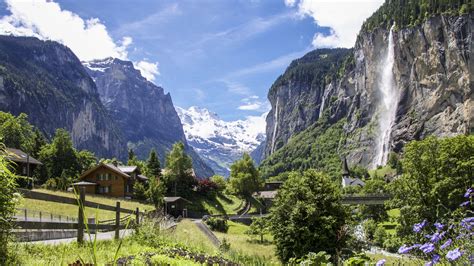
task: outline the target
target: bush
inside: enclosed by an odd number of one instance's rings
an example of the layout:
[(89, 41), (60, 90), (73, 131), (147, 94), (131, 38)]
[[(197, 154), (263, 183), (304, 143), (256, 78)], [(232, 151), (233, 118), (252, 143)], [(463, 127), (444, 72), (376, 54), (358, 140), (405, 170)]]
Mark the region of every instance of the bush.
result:
[(368, 241), (372, 241), (374, 238), (375, 232), (377, 228), (377, 226), (374, 220), (372, 219), (368, 219), (363, 222), (363, 228), (365, 237)]
[(385, 230), (382, 226), (378, 226), (375, 231), (374, 234), (374, 244), (378, 246), (382, 247), (385, 239), (386, 239), (387, 235), (386, 231)]
[(146, 195), (146, 191), (147, 189), (143, 183), (139, 182), (135, 182), (135, 183), (133, 187), (133, 194), (135, 199), (140, 200), (145, 200), (147, 199)]
[(199, 192), (203, 194), (206, 194), (216, 192), (220, 189), (219, 188), (217, 184), (209, 179), (203, 179), (198, 181), (197, 190)]
[(226, 219), (225, 219), (218, 217), (210, 217), (210, 218), (206, 220), (206, 224), (209, 226), (212, 231), (215, 231), (227, 233), (229, 227)]
[(55, 178), (51, 178), (47, 179), (45, 183), (42, 185), (42, 189), (43, 188), (50, 190), (55, 190), (57, 189), (57, 185), (56, 180)]
[(387, 239), (383, 242), (383, 248), (390, 252), (397, 252), (399, 247), (401, 246), (401, 241), (399, 237), (389, 235)]

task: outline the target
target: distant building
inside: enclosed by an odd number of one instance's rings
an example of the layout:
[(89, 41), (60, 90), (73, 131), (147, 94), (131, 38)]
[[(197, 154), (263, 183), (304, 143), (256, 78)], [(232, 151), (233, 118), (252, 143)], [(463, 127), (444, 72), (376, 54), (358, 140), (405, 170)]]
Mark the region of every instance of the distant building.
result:
[(350, 186), (358, 186), (362, 187), (365, 186), (365, 182), (358, 178), (354, 178), (350, 177), (350, 173), (347, 162), (346, 158), (344, 157), (342, 161), (342, 169), (343, 167), (342, 176), (342, 187), (344, 188)]
[(80, 178), (81, 181), (72, 185), (75, 187), (85, 187), (86, 193), (91, 194), (99, 194), (112, 197), (126, 197), (130, 198), (133, 197), (133, 187), (136, 182), (148, 182), (148, 177), (141, 175), (140, 169), (136, 166), (125, 166), (113, 164), (105, 164), (101, 163), (83, 173)]
[(12, 148), (6, 148), (6, 158), (14, 163), (14, 173), (17, 175), (30, 177), (35, 169), (42, 164), (41, 162), (21, 150)]
[(166, 213), (167, 214), (172, 216), (175, 217), (182, 216), (180, 217), (186, 218), (187, 216), (187, 207), (186, 209), (187, 204), (191, 203), (191, 202), (184, 198), (180, 197), (164, 197), (164, 209)]
[(256, 191), (255, 196), (259, 197), (262, 199), (266, 209), (269, 209), (273, 203), (274, 200), (278, 192), (278, 189), (282, 186), (284, 182), (282, 181), (266, 181), (264, 185), (262, 191), (257, 192)]
[(282, 181), (266, 181), (264, 185), (263, 191), (271, 191), (278, 190), (284, 182)]

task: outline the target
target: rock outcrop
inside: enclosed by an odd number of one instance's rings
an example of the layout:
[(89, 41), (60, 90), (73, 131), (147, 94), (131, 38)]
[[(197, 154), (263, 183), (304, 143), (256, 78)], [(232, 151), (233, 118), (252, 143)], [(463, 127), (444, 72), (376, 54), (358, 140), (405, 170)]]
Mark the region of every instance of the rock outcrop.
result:
[(110, 118), (107, 111), (101, 103), (95, 84), (86, 71), (79, 60), (70, 49), (58, 43), (50, 41), (42, 41), (36, 38), (26, 37), (0, 36), (0, 110), (14, 114), (26, 113), (30, 122), (51, 138), (57, 128), (64, 128), (70, 132), (75, 146), (80, 149), (87, 149), (94, 152), (99, 157), (110, 157), (126, 153), (125, 144), (121, 139), (121, 135), (116, 125)]
[[(317, 50), (294, 62), (290, 65), (285, 74), (276, 81), (268, 95), (272, 108), (267, 118), (267, 144), (264, 150), (268, 165), (273, 153), (285, 147), (290, 138), (307, 129), (323, 116), (328, 116), (324, 123), (329, 126), (339, 121), (344, 120), (344, 135), (336, 152), (347, 156), (349, 163), (371, 166), (376, 150), (376, 140), (378, 133), (378, 105), (382, 97), (378, 89), (382, 59), (387, 51), (389, 29), (381, 27), (368, 31), (361, 31), (353, 50), (349, 51), (342, 63), (337, 64), (336, 74), (332, 69), (316, 80), (313, 73), (298, 71), (299, 75), (289, 75), (308, 55), (313, 63), (322, 65), (321, 55), (338, 53), (334, 51)], [(464, 15), (436, 15), (415, 26), (399, 29), (395, 28), (393, 33), (395, 60), (393, 68), (394, 83), (400, 95), (390, 139), (390, 150), (400, 153), (407, 142), (424, 138), (430, 135), (441, 137), (473, 133), (473, 88), (471, 82), (473, 73), (471, 53), (472, 49), (473, 16), (472, 12)], [(280, 82), (283, 76), (285, 83)]]
[(163, 164), (166, 153), (171, 149), (173, 144), (180, 141), (185, 144), (186, 151), (192, 158), (196, 174), (200, 177), (209, 177), (214, 173), (187, 143), (181, 122), (175, 109), (169, 93), (164, 94), (164, 89), (146, 80), (141, 74), (139, 70), (135, 69), (132, 62), (111, 58), (83, 63), (85, 67), (95, 82), (102, 101), (113, 119), (118, 125), (129, 148), (133, 149), (139, 159), (147, 159), (151, 148), (155, 148)]

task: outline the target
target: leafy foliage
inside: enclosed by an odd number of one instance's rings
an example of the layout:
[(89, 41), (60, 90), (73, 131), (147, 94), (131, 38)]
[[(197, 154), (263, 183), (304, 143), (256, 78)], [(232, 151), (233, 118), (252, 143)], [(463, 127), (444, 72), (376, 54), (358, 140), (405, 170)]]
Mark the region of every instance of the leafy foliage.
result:
[(13, 217), (16, 211), (15, 207), (18, 200), (19, 194), (15, 193), (16, 191), (16, 178), (14, 174), (10, 171), (9, 162), (6, 158), (3, 144), (0, 143), (0, 215), (0, 261), (0, 265), (8, 265), (7, 261), (10, 256), (8, 249), (8, 243), (11, 239), (11, 230), (13, 227)]
[(371, 31), (378, 27), (389, 29), (394, 22), (399, 28), (403, 28), (418, 25), (425, 21), (427, 19), (436, 15), (444, 14), (453, 15), (457, 15), (468, 14), (474, 10), (474, 4), (469, 0), (393, 0), (387, 1), (370, 17), (365, 21), (362, 27), (362, 31)]
[(263, 182), (262, 181), (258, 171), (255, 166), (253, 160), (248, 153), (244, 153), (243, 158), (235, 162), (231, 166), (231, 172), (229, 182), (230, 190), (234, 193), (241, 196), (249, 197), (260, 188)]
[(149, 180), (148, 188), (145, 193), (145, 197), (154, 205), (157, 210), (161, 209), (162, 206), (164, 202), (164, 197), (166, 189), (163, 183), (155, 177), (150, 177)]
[(193, 175), (192, 160), (190, 156), (185, 153), (184, 144), (181, 142), (176, 142), (173, 146), (172, 150), (167, 154), (166, 159), (166, 169), (165, 178), (167, 182), (168, 187), (168, 191), (175, 195), (182, 194), (188, 194), (193, 187), (196, 183), (196, 181)]
[(216, 184), (217, 188), (219, 191), (223, 191), (226, 187), (226, 181), (224, 177), (219, 175), (215, 175), (211, 177), (210, 180)]
[(291, 138), (287, 144), (282, 148), (278, 150), (262, 162), (260, 166), (260, 170), (264, 178), (275, 176), (288, 171), (303, 171), (309, 169), (316, 169), (328, 173), (333, 180), (340, 178), (341, 172), (341, 163), (339, 151), (340, 142), (344, 139), (343, 127), (344, 121), (343, 119), (332, 125), (328, 125), (327, 120), (324, 116), (312, 126)]
[(320, 172), (313, 170), (308, 170), (301, 174), (295, 172), (290, 174), (288, 179), (280, 189), (277, 195), (273, 206), (271, 210), (271, 216), (270, 225), (271, 229), (277, 249), (276, 253), (283, 262), (287, 262), (291, 258), (300, 258), (311, 252), (317, 252), (324, 251), (334, 256), (345, 244), (346, 237), (344, 233), (344, 229), (347, 215), (340, 202), (340, 194), (328, 176)]
[(474, 136), (461, 136), (450, 138), (440, 139), (433, 137), (429, 137), (421, 141), (414, 141), (406, 145), (402, 162), (404, 173), (401, 178), (394, 181), (390, 186), (393, 197), (390, 206), (400, 207), (401, 214), (399, 220), (401, 226), (398, 231), (399, 235), (406, 238), (411, 238), (411, 226), (417, 222), (424, 219), (431, 223), (449, 218), (451, 212), (457, 208), (464, 200), (462, 196), (463, 192), (472, 185), (472, 173), (474, 173)]
[(210, 217), (205, 221), (212, 231), (224, 232), (225, 233), (228, 231), (229, 227), (226, 219), (218, 217)]
[(259, 236), (260, 238), (260, 243), (264, 243), (264, 235), (269, 232), (269, 224), (267, 220), (267, 218), (262, 217), (258, 217), (256, 218), (252, 218), (252, 222), (249, 228), (245, 233), (252, 236)]
[(31, 154), (36, 146), (34, 142), (33, 142), (35, 134), (33, 127), (28, 121), (28, 117), (26, 114), (22, 113), (16, 117), (9, 113), (0, 112), (0, 139), (6, 147), (20, 149)]

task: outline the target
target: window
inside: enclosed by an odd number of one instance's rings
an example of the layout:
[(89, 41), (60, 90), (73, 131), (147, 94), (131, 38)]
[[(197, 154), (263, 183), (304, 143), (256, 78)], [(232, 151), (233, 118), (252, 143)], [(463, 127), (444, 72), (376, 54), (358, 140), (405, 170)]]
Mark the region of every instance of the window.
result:
[(112, 189), (111, 190), (112, 186), (100, 186), (99, 188), (99, 192), (100, 194), (104, 194), (111, 193)]

